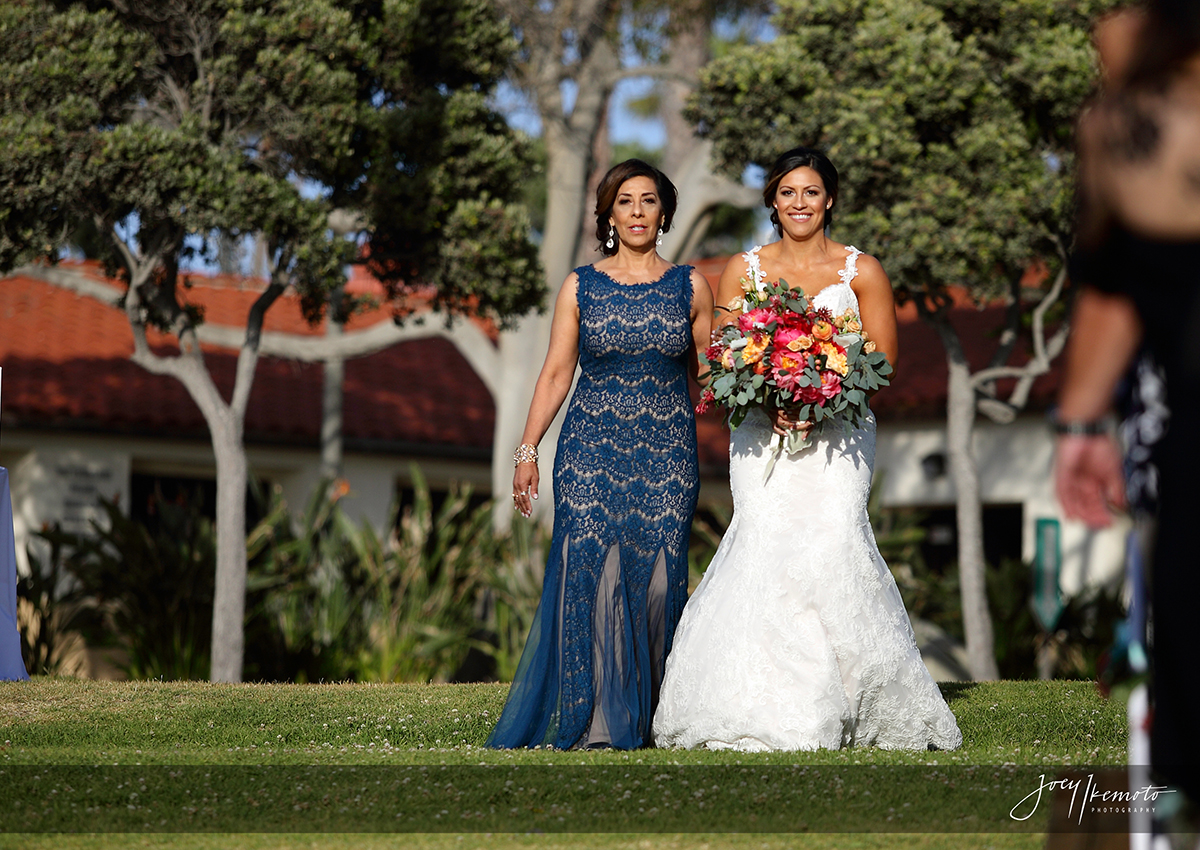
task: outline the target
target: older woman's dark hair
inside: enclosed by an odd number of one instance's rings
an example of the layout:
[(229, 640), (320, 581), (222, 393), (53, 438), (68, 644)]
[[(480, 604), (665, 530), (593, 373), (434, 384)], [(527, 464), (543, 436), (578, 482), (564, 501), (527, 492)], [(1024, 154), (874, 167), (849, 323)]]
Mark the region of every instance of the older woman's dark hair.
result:
[(596, 211), (596, 233), (602, 255), (611, 256), (617, 252), (617, 242), (610, 248), (606, 246), (610, 233), (609, 220), (621, 186), (629, 179), (641, 176), (649, 177), (655, 184), (664, 219), (660, 232), (669, 232), (677, 205), (678, 196), (676, 188), (662, 171), (639, 159), (629, 159), (612, 167), (601, 180), (597, 190)]
[[(818, 150), (806, 147), (798, 147), (787, 151), (778, 157), (768, 174), (763, 191), (764, 205), (771, 210), (770, 219), (778, 234), (782, 237), (782, 228), (774, 202), (779, 185), (784, 176), (799, 167), (809, 167), (816, 171), (821, 178), (827, 193), (836, 204), (838, 192), (838, 172), (827, 156)], [(826, 209), (824, 213), (822, 227), (829, 227), (832, 222), (832, 209)]]

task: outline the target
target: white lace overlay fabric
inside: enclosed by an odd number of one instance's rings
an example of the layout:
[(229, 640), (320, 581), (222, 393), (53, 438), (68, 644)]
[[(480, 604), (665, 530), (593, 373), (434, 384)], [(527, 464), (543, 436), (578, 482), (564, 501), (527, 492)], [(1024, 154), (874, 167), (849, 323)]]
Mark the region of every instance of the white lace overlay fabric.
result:
[[(817, 307), (828, 307), (835, 316), (842, 315), (848, 309), (852, 309), (856, 314), (860, 311), (857, 299), (850, 285), (857, 274), (856, 260), (862, 252), (854, 246), (846, 246), (847, 256), (844, 267), (838, 272), (840, 283), (821, 289), (812, 300), (812, 306)], [(742, 255), (747, 264), (747, 279), (760, 296), (765, 294), (766, 274), (762, 269), (759, 253), (763, 246), (757, 246)], [(743, 301), (743, 309), (750, 309), (751, 305)], [(789, 283), (793, 288), (795, 284)]]
[[(923, 664), (899, 591), (877, 547), (866, 513), (876, 448), (874, 422), (844, 438), (836, 430), (815, 439), (812, 446), (793, 456), (783, 455), (764, 484), (764, 473), (775, 438), (766, 415), (753, 411), (731, 435), (730, 470), (735, 513), (703, 580), (685, 607), (668, 660), (652, 731), (657, 746), (752, 751), (829, 749), (869, 744), (888, 749), (957, 749), (963, 740), (954, 717)], [(847, 262), (852, 274), (820, 291), (813, 301), (838, 313), (859, 306), (849, 283), (853, 277), (854, 250)]]

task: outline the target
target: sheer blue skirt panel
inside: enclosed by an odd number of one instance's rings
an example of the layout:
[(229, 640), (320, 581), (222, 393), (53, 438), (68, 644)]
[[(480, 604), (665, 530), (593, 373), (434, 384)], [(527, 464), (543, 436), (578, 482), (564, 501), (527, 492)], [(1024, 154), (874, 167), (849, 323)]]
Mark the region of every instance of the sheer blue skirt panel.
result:
[(539, 607), (500, 721), (488, 741), (488, 746), (502, 748), (546, 745), (564, 749), (594, 744), (630, 749), (647, 744), (666, 658), (687, 594), (687, 542), (699, 487), (694, 446), (596, 445), (580, 438), (568, 415), (555, 463), (556, 524)]

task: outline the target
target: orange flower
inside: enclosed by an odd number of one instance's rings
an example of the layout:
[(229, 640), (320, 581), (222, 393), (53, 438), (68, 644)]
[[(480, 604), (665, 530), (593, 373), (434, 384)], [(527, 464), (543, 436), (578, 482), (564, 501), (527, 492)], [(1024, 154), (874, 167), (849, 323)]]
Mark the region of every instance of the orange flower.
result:
[(817, 340), (826, 341), (831, 339), (835, 332), (835, 328), (831, 322), (820, 318), (812, 323), (812, 334)]
[(813, 346), (814, 342), (811, 336), (805, 334), (795, 338), (786, 344), (787, 349), (793, 352), (798, 352), (805, 351)]
[(822, 342), (820, 345), (820, 352), (826, 356), (826, 369), (836, 372), (840, 375), (845, 376), (848, 372), (848, 364), (844, 349), (832, 342)]
[(742, 350), (742, 362), (748, 365), (758, 362), (762, 357), (770, 342), (770, 337), (764, 333), (755, 333), (748, 337), (746, 346)]

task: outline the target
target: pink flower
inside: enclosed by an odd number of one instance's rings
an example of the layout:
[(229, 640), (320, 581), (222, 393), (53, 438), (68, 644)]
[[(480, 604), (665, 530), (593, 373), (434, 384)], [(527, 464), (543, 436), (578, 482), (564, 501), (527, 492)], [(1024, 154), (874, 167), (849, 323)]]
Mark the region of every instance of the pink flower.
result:
[(811, 386), (799, 387), (796, 391), (796, 398), (803, 403), (814, 403), (822, 405), (829, 399), (837, 395), (841, 390), (841, 379), (837, 374), (830, 371), (823, 371), (819, 373), (821, 382), (819, 386)]
[(748, 312), (741, 314), (738, 319), (739, 328), (745, 331), (753, 330), (756, 326), (763, 327), (768, 323), (776, 319), (776, 315), (766, 308), (757, 308)]
[(706, 413), (711, 409), (711, 405), (715, 400), (715, 396), (711, 388), (706, 387), (702, 392), (700, 396), (699, 402), (696, 406), (695, 411), (698, 415)]
[(832, 398), (841, 392), (841, 377), (834, 372), (830, 371), (824, 371), (820, 373), (821, 377), (821, 386), (819, 390), (820, 394), (826, 399)]
[(776, 332), (774, 339), (777, 348), (785, 348), (794, 353), (805, 352), (814, 347), (814, 340), (807, 327), (786, 327)]
[(771, 358), (772, 366), (772, 378), (775, 384), (781, 391), (795, 395), (800, 388), (797, 382), (803, 373), (805, 360), (803, 356), (794, 353), (785, 349), (775, 351)]
[(806, 404), (824, 404), (825, 398), (818, 387), (810, 386), (798, 386), (795, 391), (795, 399)]
[(795, 342), (806, 335), (799, 328), (785, 327), (778, 328), (774, 335), (774, 345), (777, 350), (786, 348), (794, 352), (800, 350), (799, 347), (792, 347)]

